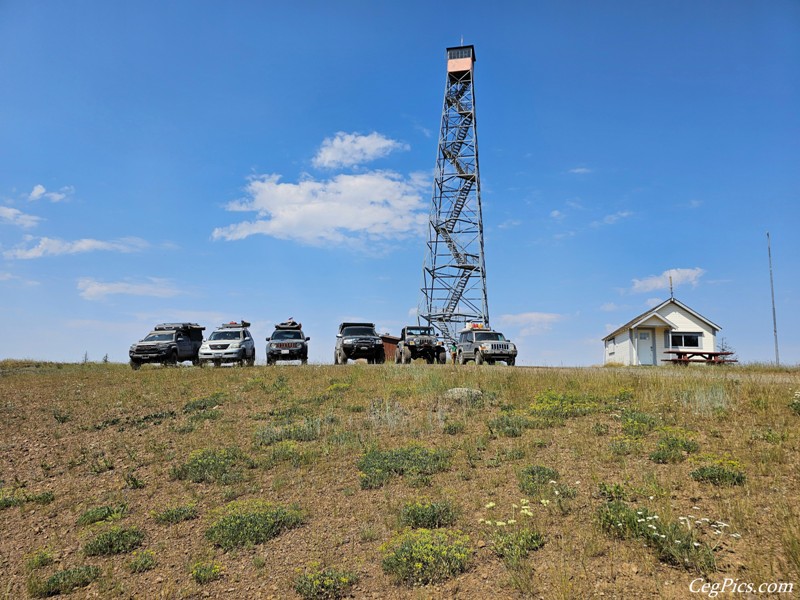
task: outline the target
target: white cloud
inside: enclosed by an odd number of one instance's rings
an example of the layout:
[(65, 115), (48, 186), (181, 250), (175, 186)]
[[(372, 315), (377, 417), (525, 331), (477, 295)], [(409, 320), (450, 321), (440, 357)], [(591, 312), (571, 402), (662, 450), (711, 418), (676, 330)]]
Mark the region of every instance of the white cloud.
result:
[(645, 305), (649, 308), (653, 308), (657, 306), (663, 302), (663, 299), (653, 297), (655, 298), (649, 298), (645, 301)]
[(592, 169), (591, 169), (584, 167), (577, 167), (569, 170), (569, 173), (574, 174), (587, 174), (592, 172)]
[[(29, 248), (18, 248), (4, 252), (3, 256), (8, 259), (34, 259), (46, 256), (55, 256), (69, 254), (75, 254), (96, 251), (109, 251), (127, 253), (138, 252), (148, 247), (148, 243), (144, 240), (134, 237), (121, 238), (117, 240), (105, 241), (88, 238), (72, 241), (67, 241), (53, 238), (41, 237), (35, 245)], [(26, 236), (26, 241), (30, 242), (36, 239), (31, 236)]]
[(17, 209), (5, 206), (0, 206), (0, 223), (15, 225), (24, 228), (30, 228), (36, 226), (41, 221), (40, 217), (27, 214)]
[(88, 300), (95, 300), (102, 299), (109, 295), (124, 295), (147, 296), (165, 298), (176, 296), (181, 292), (167, 279), (149, 278), (146, 282), (136, 283), (127, 281), (117, 282), (102, 282), (89, 278), (82, 278), (78, 280), (77, 287), (80, 292), (80, 296)]
[(529, 313), (511, 314), (507, 314), (499, 316), (499, 322), (503, 325), (520, 328), (519, 336), (531, 336), (543, 333), (551, 328), (553, 324), (563, 319), (563, 315), (552, 313), (528, 312)]
[(565, 218), (566, 216), (564, 213), (558, 210), (552, 210), (550, 213), (550, 217), (557, 220), (561, 220)]
[(621, 309), (622, 307), (612, 302), (608, 302), (606, 303), (605, 303), (600, 306), (600, 310), (604, 312), (613, 312)]
[(661, 275), (650, 276), (643, 279), (633, 279), (632, 292), (639, 293), (649, 292), (657, 290), (668, 290), (670, 287), (670, 276), (672, 279), (672, 284), (674, 288), (680, 285), (689, 284), (693, 287), (697, 286), (701, 277), (705, 274), (705, 270), (699, 267), (689, 269), (673, 269), (665, 271)]
[(513, 219), (509, 219), (497, 225), (499, 229), (506, 229), (516, 227), (522, 224), (522, 220)]
[(35, 201), (44, 198), (49, 200), (52, 202), (58, 202), (65, 199), (66, 197), (74, 192), (74, 188), (70, 186), (63, 187), (57, 192), (48, 192), (44, 186), (40, 184), (36, 184), (28, 196), (28, 201)]
[(425, 173), (405, 177), (390, 171), (372, 171), (358, 174), (340, 174), (331, 179), (322, 181), (306, 179), (296, 183), (281, 183), (279, 174), (252, 177), (246, 189), (248, 197), (228, 204), (225, 209), (236, 212), (255, 212), (259, 218), (214, 229), (212, 239), (239, 240), (257, 233), (310, 245), (328, 245), (332, 244), (357, 246), (365, 241), (383, 241), (422, 235), (427, 219), (427, 206), (421, 194), (429, 188), (429, 178)]
[(322, 168), (334, 168), (355, 166), (387, 155), (397, 149), (409, 149), (407, 145), (388, 138), (376, 132), (365, 135), (354, 133), (339, 132), (332, 138), (326, 138), (312, 162), (315, 167)]
[(0, 281), (6, 281), (16, 278), (12, 274), (4, 272), (0, 272)]
[(605, 225), (612, 225), (623, 219), (627, 218), (633, 215), (633, 212), (628, 210), (623, 210), (616, 213), (607, 215), (598, 221), (594, 221), (591, 225), (594, 227)]

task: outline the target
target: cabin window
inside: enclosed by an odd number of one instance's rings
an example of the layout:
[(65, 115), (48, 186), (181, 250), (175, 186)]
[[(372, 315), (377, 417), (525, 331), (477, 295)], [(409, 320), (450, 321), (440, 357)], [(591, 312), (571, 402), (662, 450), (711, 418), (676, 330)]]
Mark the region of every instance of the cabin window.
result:
[(696, 348), (700, 348), (700, 340), (702, 336), (702, 333), (673, 333), (671, 335), (671, 346), (675, 347)]
[(455, 48), (448, 50), (448, 58), (451, 59), (470, 58), (472, 55), (472, 48), (465, 48)]
[(607, 344), (608, 354), (614, 354), (615, 352), (615, 345), (616, 347), (615, 337), (613, 337), (608, 340)]

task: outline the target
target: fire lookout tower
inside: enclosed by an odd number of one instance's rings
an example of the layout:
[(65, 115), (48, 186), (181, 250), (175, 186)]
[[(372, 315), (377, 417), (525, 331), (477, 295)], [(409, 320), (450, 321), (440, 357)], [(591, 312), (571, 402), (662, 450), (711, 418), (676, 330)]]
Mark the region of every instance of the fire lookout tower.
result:
[(427, 253), (423, 269), (422, 301), (418, 311), (419, 317), (435, 328), (448, 341), (456, 340), (458, 331), (469, 322), (479, 322), (488, 326), (489, 318), (485, 271), (483, 234), (473, 72), (475, 60), (474, 46), (469, 45), (447, 48), (447, 74), (428, 231)]

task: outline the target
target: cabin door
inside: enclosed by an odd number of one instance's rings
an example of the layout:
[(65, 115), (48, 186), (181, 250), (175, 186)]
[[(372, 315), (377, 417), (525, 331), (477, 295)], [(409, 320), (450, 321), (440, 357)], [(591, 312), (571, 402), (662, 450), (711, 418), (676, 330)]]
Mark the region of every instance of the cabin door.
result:
[(637, 346), (638, 360), (640, 365), (655, 365), (655, 353), (653, 332), (650, 330), (637, 330)]

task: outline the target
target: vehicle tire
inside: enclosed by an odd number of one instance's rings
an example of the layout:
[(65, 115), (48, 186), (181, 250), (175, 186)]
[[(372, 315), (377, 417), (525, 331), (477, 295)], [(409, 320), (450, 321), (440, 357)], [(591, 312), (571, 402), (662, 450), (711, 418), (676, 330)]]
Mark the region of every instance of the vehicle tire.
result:
[(202, 366), (202, 364), (199, 358), (196, 357), (192, 359), (192, 365), (195, 366)]
[(515, 358), (511, 358), (506, 361), (507, 366), (511, 367), (515, 366)]
[(254, 350), (251, 356), (246, 362), (246, 366), (251, 367), (255, 366), (256, 359), (256, 355), (255, 350)]
[(413, 360), (412, 354), (410, 349), (406, 347), (406, 348), (403, 349), (402, 357), (401, 359), (403, 364), (410, 364), (414, 361)]
[(401, 350), (398, 346), (395, 350), (394, 356), (394, 360), (395, 364), (401, 364), (401, 359), (402, 361), (401, 354)]
[(465, 365), (466, 363), (465, 357), (464, 357), (462, 352), (459, 352), (457, 356), (457, 361), (459, 365)]
[(178, 365), (178, 355), (177, 350), (173, 350), (170, 355), (168, 360), (168, 364), (174, 366)]
[(475, 354), (475, 364), (478, 365), (483, 365), (484, 361), (484, 357), (480, 351), (476, 351)]
[(217, 368), (221, 367), (221, 360), (213, 360), (214, 367), (218, 367)]
[(376, 355), (374, 360), (375, 364), (381, 364), (385, 363), (385, 352), (382, 348)]
[[(340, 350), (336, 352), (336, 357), (338, 357), (338, 361), (336, 364), (345, 365), (347, 364), (347, 357), (344, 353), (344, 352)], [(337, 358), (335, 358), (335, 363), (337, 359)]]
[(301, 365), (306, 365), (308, 364), (308, 360), (307, 356), (303, 356), (300, 360), (301, 361)]
[(425, 358), (427, 364), (434, 364), (435, 360), (435, 358), (431, 355), (432, 356), (427, 356), (426, 359)]
[(133, 370), (139, 370), (141, 366), (141, 362), (131, 359), (130, 361), (130, 365)]
[(437, 363), (440, 364), (446, 364), (447, 358), (447, 353), (443, 351), (438, 353), (437, 358)]

